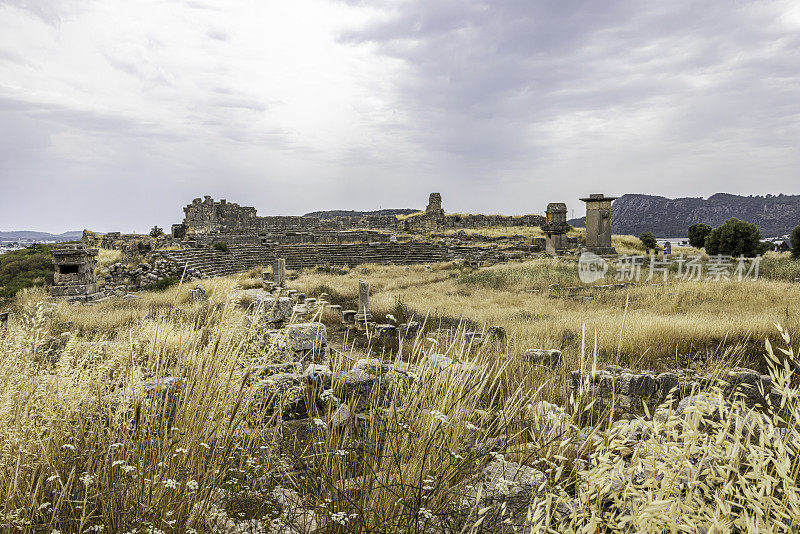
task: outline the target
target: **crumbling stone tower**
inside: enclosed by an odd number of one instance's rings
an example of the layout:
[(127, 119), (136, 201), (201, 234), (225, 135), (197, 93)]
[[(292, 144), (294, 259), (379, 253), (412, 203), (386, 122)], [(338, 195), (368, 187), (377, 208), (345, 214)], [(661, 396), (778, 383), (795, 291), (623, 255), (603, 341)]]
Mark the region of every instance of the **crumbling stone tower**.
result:
[(616, 250), (612, 247), (611, 208), (612, 202), (618, 197), (607, 197), (603, 194), (592, 194), (587, 198), (579, 199), (586, 203), (586, 247), (588, 251), (598, 254), (616, 254)]
[(55, 297), (65, 297), (71, 300), (94, 300), (100, 296), (95, 271), (95, 258), (98, 253), (97, 249), (89, 249), (81, 242), (80, 244), (63, 244), (52, 252), (55, 271), (53, 284), (51, 288), (51, 295)]
[(437, 230), (444, 226), (445, 217), (445, 213), (442, 207), (442, 201), (441, 194), (437, 192), (432, 192), (429, 197), (429, 201), (424, 215), (426, 230), (431, 231)]
[(430, 193), (428, 204), (426, 208), (426, 214), (430, 217), (436, 218), (444, 217), (444, 211), (442, 207), (442, 201), (441, 194), (437, 192)]
[(565, 203), (549, 203), (547, 207), (546, 216), (546, 224), (542, 225), (542, 229), (546, 235), (546, 253), (553, 254), (568, 249), (568, 244), (566, 233), (572, 228), (566, 223), (567, 208)]

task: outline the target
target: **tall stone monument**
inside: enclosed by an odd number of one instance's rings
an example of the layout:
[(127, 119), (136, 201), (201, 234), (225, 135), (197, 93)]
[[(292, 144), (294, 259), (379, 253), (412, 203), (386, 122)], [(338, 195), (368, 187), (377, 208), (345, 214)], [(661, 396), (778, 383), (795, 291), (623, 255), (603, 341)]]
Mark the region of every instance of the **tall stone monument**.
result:
[(371, 321), (373, 318), (369, 308), (369, 284), (362, 280), (359, 280), (359, 288), (358, 309), (355, 320), (358, 325)]
[(612, 202), (618, 197), (607, 197), (603, 194), (592, 194), (587, 198), (579, 199), (586, 203), (586, 249), (591, 252), (602, 255), (611, 254), (616, 254), (616, 250), (612, 247), (611, 208)]
[(77, 301), (88, 301), (95, 300), (100, 297), (95, 268), (95, 259), (98, 253), (97, 249), (89, 249), (82, 243), (77, 244), (63, 244), (52, 252), (54, 268), (54, 278), (51, 290), (51, 295)]
[(568, 248), (568, 242), (566, 234), (571, 228), (566, 222), (567, 210), (565, 203), (549, 203), (547, 207), (546, 216), (546, 224), (542, 225), (542, 230), (546, 235), (545, 244), (546, 252), (550, 254), (555, 254)]
[(279, 258), (273, 261), (273, 280), (275, 287), (284, 287), (285, 279), (285, 259)]
[(437, 192), (434, 192), (429, 195), (429, 200), (428, 204), (426, 208), (426, 215), (431, 218), (436, 219), (444, 218), (445, 213), (442, 207), (442, 201), (441, 194)]

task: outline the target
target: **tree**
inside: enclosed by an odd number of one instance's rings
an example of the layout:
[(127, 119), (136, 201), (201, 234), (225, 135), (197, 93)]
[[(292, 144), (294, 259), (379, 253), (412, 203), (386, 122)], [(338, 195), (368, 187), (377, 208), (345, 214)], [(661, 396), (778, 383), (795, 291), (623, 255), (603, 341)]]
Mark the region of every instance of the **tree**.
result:
[(163, 229), (157, 226), (155, 226), (150, 230), (149, 235), (152, 237), (160, 237), (158, 236), (164, 235)]
[(712, 229), (710, 225), (702, 223), (694, 223), (688, 229), (689, 244), (693, 247), (698, 248), (703, 248), (707, 236), (711, 233)]
[(645, 232), (638, 237), (647, 251), (652, 250), (657, 248), (657, 242), (654, 236), (651, 232)]
[(792, 232), (790, 237), (791, 251), (791, 255), (793, 259), (800, 259), (800, 226), (797, 226)]
[(737, 257), (741, 255), (751, 257), (761, 254), (768, 249), (769, 244), (761, 242), (761, 235), (755, 225), (735, 218), (730, 218), (719, 227), (712, 230), (705, 241), (706, 252), (710, 255), (727, 255)]

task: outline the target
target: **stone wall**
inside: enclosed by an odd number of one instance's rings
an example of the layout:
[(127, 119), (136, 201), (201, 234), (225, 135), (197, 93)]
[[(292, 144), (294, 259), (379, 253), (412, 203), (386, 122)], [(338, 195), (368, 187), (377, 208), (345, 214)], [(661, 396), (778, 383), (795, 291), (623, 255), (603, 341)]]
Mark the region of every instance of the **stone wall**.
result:
[(426, 211), (400, 221), (394, 216), (371, 215), (335, 217), (326, 219), (300, 216), (257, 216), (255, 208), (242, 206), (222, 200), (217, 202), (210, 197), (198, 198), (184, 208), (185, 219), (173, 232), (176, 237), (184, 235), (188, 238), (198, 239), (204, 235), (239, 234), (261, 234), (312, 231), (342, 231), (356, 229), (367, 229), (393, 231), (397, 230), (421, 233), (439, 230), (496, 226), (541, 226), (545, 221), (545, 217), (537, 215), (510, 216), (470, 214), (466, 215), (452, 214), (447, 216), (441, 206), (441, 195), (432, 192)]
[(176, 263), (153, 258), (149, 261), (141, 263), (136, 266), (126, 266), (120, 263), (112, 264), (103, 278), (105, 284), (102, 289), (104, 294), (120, 296), (133, 291), (138, 291), (167, 278), (175, 278), (179, 279), (184, 275), (184, 282), (200, 278), (198, 271), (188, 270), (185, 274), (183, 266)]
[(243, 206), (223, 200), (216, 202), (209, 196), (198, 198), (184, 208), (185, 217), (180, 231), (189, 237), (196, 237), (206, 234), (229, 234), (258, 233), (322, 230), (332, 231), (354, 229), (380, 229), (395, 230), (397, 225), (397, 217), (375, 215), (336, 217), (328, 219), (299, 216), (257, 216), (256, 208)]
[(433, 218), (427, 213), (419, 213), (398, 222), (398, 228), (404, 231), (414, 233), (425, 233), (429, 232), (456, 229), (472, 229), (486, 227), (531, 227), (540, 226), (546, 222), (545, 217), (538, 215), (507, 216), (499, 215), (465, 214), (449, 214), (441, 218)]
[(727, 399), (737, 394), (742, 396), (749, 406), (764, 405), (771, 394), (772, 386), (770, 377), (749, 369), (736, 369), (721, 377), (708, 377), (700, 376), (689, 370), (656, 374), (648, 371), (635, 372), (618, 366), (610, 366), (605, 369), (594, 372), (586, 370), (573, 371), (571, 375), (570, 388), (580, 396), (595, 400), (597, 409), (601, 411), (613, 410), (618, 414), (641, 415), (645, 413), (645, 405), (651, 416), (657, 407), (670, 397), (676, 404), (683, 399), (696, 394), (713, 385), (720, 385)]

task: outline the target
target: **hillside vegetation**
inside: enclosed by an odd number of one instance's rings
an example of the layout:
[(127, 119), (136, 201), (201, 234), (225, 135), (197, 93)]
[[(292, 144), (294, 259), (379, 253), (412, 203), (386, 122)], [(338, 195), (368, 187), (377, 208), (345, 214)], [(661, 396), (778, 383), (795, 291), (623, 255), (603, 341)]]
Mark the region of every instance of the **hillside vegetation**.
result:
[(35, 244), (23, 249), (6, 253), (0, 255), (0, 303), (11, 298), (20, 290), (29, 287), (42, 286), (46, 283), (52, 283), (53, 267), (51, 253), (53, 246), (49, 245)]

